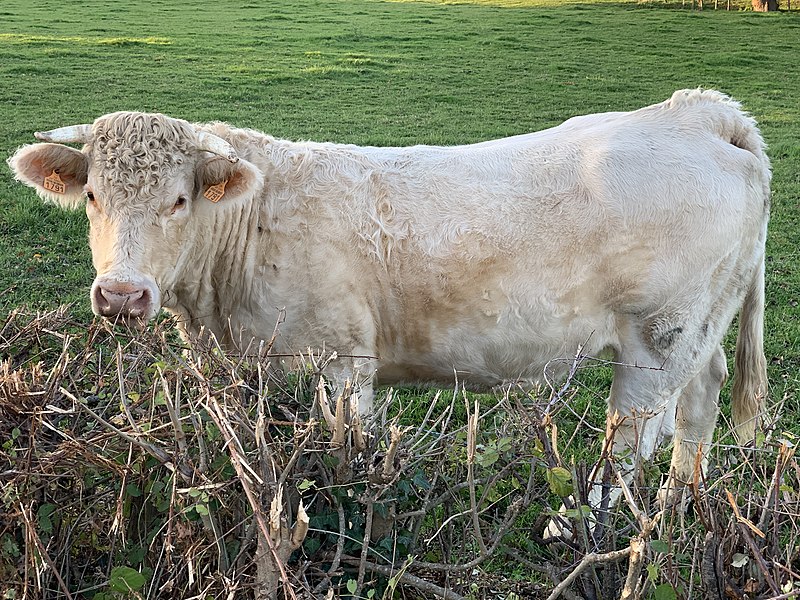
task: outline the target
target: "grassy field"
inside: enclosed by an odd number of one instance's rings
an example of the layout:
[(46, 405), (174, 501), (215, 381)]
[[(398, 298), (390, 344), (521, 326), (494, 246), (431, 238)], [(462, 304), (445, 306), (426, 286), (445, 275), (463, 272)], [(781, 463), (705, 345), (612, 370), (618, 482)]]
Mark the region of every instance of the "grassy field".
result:
[[(126, 109), (156, 111), (196, 121), (222, 120), (282, 137), (380, 145), (467, 143), (546, 128), (577, 114), (637, 108), (667, 98), (675, 89), (700, 86), (720, 89), (738, 98), (759, 122), (768, 144), (774, 172), (772, 221), (768, 245), (766, 343), (773, 406), (785, 400), (785, 414), (778, 427), (800, 433), (798, 390), (800, 386), (800, 272), (796, 239), (800, 226), (800, 11), (766, 15), (740, 11), (691, 11), (673, 3), (563, 3), (552, 0), (458, 2), (283, 1), (242, 3), (225, 0), (200, 6), (187, 0), (70, 2), (5, 0), (0, 8), (0, 145), (8, 156), (21, 144), (33, 142), (32, 131), (91, 120), (104, 113)], [(47, 207), (0, 168), (0, 320), (20, 304), (43, 310), (71, 302), (78, 322), (91, 321), (87, 292), (93, 278), (84, 215)], [(585, 377), (582, 403), (605, 398), (607, 377), (602, 373)]]

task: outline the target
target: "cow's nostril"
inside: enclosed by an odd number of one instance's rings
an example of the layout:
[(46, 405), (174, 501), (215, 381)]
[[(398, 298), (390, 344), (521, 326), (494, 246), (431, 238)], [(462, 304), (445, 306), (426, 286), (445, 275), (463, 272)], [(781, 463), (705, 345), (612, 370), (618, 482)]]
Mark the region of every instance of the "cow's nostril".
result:
[(94, 304), (101, 314), (105, 314), (106, 310), (110, 309), (110, 305), (104, 294), (104, 289), (100, 286), (96, 286), (93, 292), (93, 298)]
[(147, 288), (138, 288), (132, 285), (123, 283), (121, 284), (98, 284), (94, 291), (94, 303), (99, 314), (109, 317), (120, 315), (121, 316), (137, 318), (145, 317), (150, 312), (151, 294)]
[(128, 312), (132, 317), (141, 318), (145, 316), (149, 312), (150, 306), (150, 294), (148, 290), (144, 289), (138, 290), (138, 294), (131, 294), (128, 300), (126, 307)]

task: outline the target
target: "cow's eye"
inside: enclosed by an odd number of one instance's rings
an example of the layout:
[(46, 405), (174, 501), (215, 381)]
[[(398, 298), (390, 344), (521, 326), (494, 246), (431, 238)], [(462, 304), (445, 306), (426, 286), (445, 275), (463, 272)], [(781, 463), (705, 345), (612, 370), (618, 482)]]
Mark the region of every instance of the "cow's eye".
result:
[(85, 193), (88, 201), (93, 203), (95, 200), (94, 194), (91, 192), (89, 191)]
[(184, 196), (179, 196), (174, 205), (173, 210), (175, 210), (183, 208), (187, 203), (187, 198)]

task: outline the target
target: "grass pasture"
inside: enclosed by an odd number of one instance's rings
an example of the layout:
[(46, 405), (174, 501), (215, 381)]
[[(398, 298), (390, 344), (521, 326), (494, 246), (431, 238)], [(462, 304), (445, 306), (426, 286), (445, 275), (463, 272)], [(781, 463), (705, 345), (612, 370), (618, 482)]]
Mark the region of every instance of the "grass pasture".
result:
[[(764, 493), (782, 461), (778, 440), (800, 435), (800, 323), (797, 236), (800, 223), (800, 10), (775, 14), (685, 9), (679, 3), (563, 2), (552, 0), (480, 0), (451, 3), (350, 0), (192, 3), (184, 0), (66, 2), (5, 0), (0, 7), (0, 146), (8, 156), (20, 145), (33, 142), (32, 132), (90, 120), (104, 113), (128, 109), (155, 111), (196, 121), (222, 120), (282, 137), (376, 145), (461, 144), (546, 128), (577, 114), (637, 108), (667, 98), (675, 89), (700, 86), (720, 89), (739, 99), (760, 123), (773, 164), (773, 205), (767, 262), (766, 352), (770, 371), (770, 403), (779, 418), (769, 437), (777, 454), (762, 464), (722, 445), (715, 450), (716, 474), (735, 473), (727, 485), (742, 497), (742, 507), (767, 506)], [(136, 540), (112, 532), (111, 518), (75, 543), (105, 551), (104, 560), (74, 550), (54, 568), (43, 558), (48, 549), (56, 557), (59, 526), (78, 532), (83, 513), (59, 524), (46, 507), (67, 496), (57, 483), (19, 482), (19, 465), (36, 458), (33, 440), (50, 449), (30, 423), (34, 413), (100, 456), (83, 484), (113, 516), (130, 520), (145, 493), (162, 497), (170, 475), (146, 456), (137, 460), (88, 425), (43, 418), (33, 404), (13, 411), (9, 374), (0, 372), (0, 588), (4, 598), (66, 598), (65, 587), (77, 598), (136, 598), (109, 585), (114, 566), (146, 571), (151, 583), (166, 576), (151, 558), (153, 531)], [(4, 168), (0, 170), (0, 311), (2, 360), (25, 376), (25, 389), (47, 390), (49, 378), (31, 374), (37, 361), (93, 398), (91, 408), (117, 414), (126, 400), (102, 391), (118, 374), (78, 350), (87, 379), (66, 374), (50, 325), (67, 328), (79, 345), (101, 340), (114, 354), (117, 340), (93, 333), (87, 293), (93, 277), (84, 215), (45, 206)], [(699, 598), (700, 555), (741, 556), (729, 570), (732, 598), (753, 580), (751, 597), (779, 597), (765, 582), (754, 548), (717, 525), (732, 514), (721, 487), (686, 517), (701, 524), (662, 525), (649, 554), (644, 598)], [(468, 577), (436, 575), (432, 580), (472, 598), (548, 597), (555, 574), (529, 565), (552, 564), (561, 580), (583, 554), (534, 542), (541, 505), (519, 515), (504, 544), (507, 551), (481, 563), (471, 589)], [(797, 475), (787, 475), (772, 488), (788, 506), (783, 526), (744, 513), (768, 530), (765, 545), (786, 570), (775, 584), (788, 599), (800, 568), (797, 519)], [(586, 372), (576, 382), (575, 412), (600, 425), (608, 378), (601, 370)], [(482, 439), (483, 466), (516, 467), (509, 448), (543, 460), (504, 429)], [(159, 360), (148, 351), (129, 371), (143, 387), (135, 393), (158, 395), (157, 368), (187, 368), (178, 354)], [(388, 576), (371, 588), (359, 580), (359, 566), (344, 562), (340, 578), (330, 587), (346, 598), (353, 579), (362, 598), (371, 590), (392, 598)], [(584, 434), (561, 452), (565, 465), (579, 481), (581, 461), (600, 452), (594, 434)], [(217, 499), (194, 495), (181, 515), (193, 518), (184, 548), (203, 538), (204, 507)], [(503, 501), (523, 480), (494, 481), (484, 519), (501, 522)], [(14, 311), (21, 306), (48, 312), (65, 303), (73, 304), (68, 317), (50, 317), (26, 329)], [(430, 405), (434, 393), (404, 390), (397, 395), (404, 405)], [(629, 522), (619, 540), (605, 540), (604, 551), (624, 547), (637, 527)], [(553, 494), (536, 499), (558, 505), (551, 471), (535, 480)], [(177, 591), (148, 584), (141, 597), (183, 597)], [(713, 547), (680, 533), (721, 531)], [(568, 439), (580, 419), (565, 411), (560, 440)], [(158, 467), (164, 478), (156, 493), (146, 471)], [(586, 592), (595, 583), (578, 581), (563, 597)], [(394, 597), (427, 597), (412, 586)], [(430, 548), (419, 560), (433, 562), (443, 558)], [(125, 473), (127, 484), (114, 488), (112, 474)], [(214, 475), (234, 478), (230, 462)], [(330, 523), (315, 525), (335, 530), (340, 525), (333, 511)], [(761, 490), (759, 498), (747, 498), (749, 483)], [(425, 417), (412, 408), (405, 417), (410, 422)], [(213, 551), (198, 556), (218, 566)], [(454, 430), (452, 439), (464, 443), (463, 430)], [(51, 573), (62, 566), (63, 586)], [(107, 458), (118, 464), (100, 474)], [(310, 536), (323, 550), (328, 539)], [(26, 497), (33, 503), (15, 512)], [(318, 549), (303, 547), (309, 557)]]

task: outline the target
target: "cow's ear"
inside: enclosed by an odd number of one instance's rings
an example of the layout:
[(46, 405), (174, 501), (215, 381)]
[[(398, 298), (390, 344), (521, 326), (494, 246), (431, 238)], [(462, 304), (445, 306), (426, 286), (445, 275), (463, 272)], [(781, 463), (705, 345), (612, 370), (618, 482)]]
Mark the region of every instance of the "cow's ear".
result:
[(215, 157), (206, 160), (198, 167), (197, 176), (199, 193), (207, 200), (222, 205), (229, 205), (250, 198), (261, 189), (263, 182), (263, 174), (251, 163), (242, 159), (235, 163), (230, 162), (224, 158)]
[(17, 180), (35, 189), (41, 198), (67, 208), (75, 208), (82, 204), (84, 187), (87, 181), (88, 163), (85, 155), (78, 150), (60, 144), (40, 143), (22, 147), (7, 161)]

